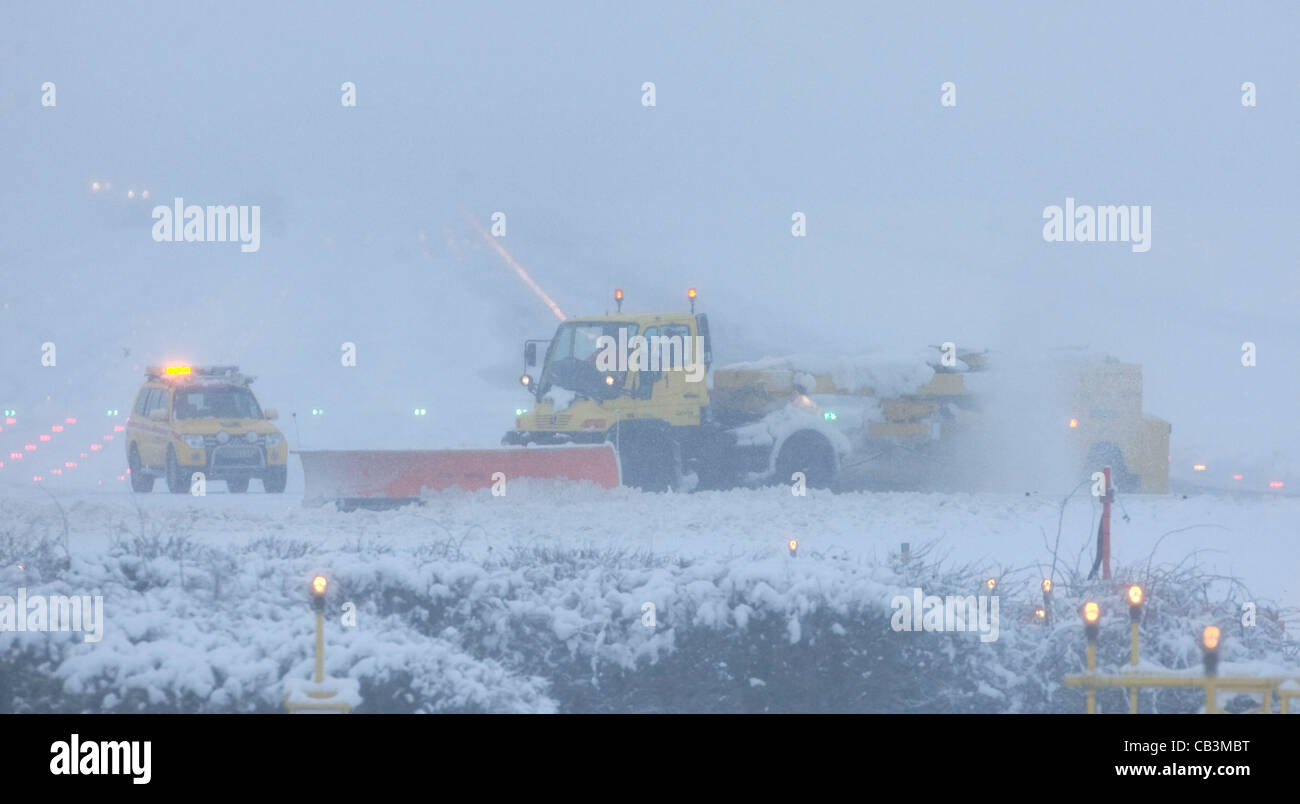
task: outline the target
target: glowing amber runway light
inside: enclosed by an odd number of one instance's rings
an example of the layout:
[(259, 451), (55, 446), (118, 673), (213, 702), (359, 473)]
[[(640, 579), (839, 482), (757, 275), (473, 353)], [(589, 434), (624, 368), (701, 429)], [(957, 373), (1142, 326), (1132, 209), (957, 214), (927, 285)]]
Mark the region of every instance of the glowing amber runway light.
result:
[(1216, 650), (1219, 646), (1221, 634), (1220, 629), (1216, 626), (1207, 626), (1203, 631), (1203, 644), (1206, 650)]
[[(1204, 628), (1202, 638), (1204, 667), (1207, 676), (1216, 676), (1217, 672), (1221, 634), (1219, 627), (1211, 625)], [(1211, 686), (1207, 688), (1207, 711), (1215, 712), (1216, 704)]]
[(1094, 624), (1098, 622), (1100, 614), (1099, 604), (1090, 600), (1084, 607), (1084, 619), (1089, 624)]

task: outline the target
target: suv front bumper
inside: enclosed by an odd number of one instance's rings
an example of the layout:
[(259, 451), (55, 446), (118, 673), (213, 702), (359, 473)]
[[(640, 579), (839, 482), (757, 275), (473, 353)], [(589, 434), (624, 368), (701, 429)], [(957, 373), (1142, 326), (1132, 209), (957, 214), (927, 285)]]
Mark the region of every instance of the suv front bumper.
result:
[(211, 448), (197, 449), (185, 447), (176, 450), (177, 461), (181, 469), (190, 472), (202, 472), (207, 479), (250, 478), (259, 478), (274, 472), (284, 472), (287, 467), (287, 449), (283, 443), (271, 449), (256, 445), (232, 443)]

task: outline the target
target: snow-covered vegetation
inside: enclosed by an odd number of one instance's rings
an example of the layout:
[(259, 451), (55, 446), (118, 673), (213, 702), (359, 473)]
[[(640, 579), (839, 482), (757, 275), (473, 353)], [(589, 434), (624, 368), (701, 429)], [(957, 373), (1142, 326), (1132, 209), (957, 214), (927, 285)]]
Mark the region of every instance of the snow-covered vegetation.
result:
[[(1144, 666), (1197, 668), (1199, 628), (1217, 622), (1225, 633), (1223, 672), (1296, 673), (1298, 645), (1285, 629), (1286, 610), (1214, 564), (1210, 542), (1235, 543), (1245, 567), (1251, 546), (1213, 528), (1195, 528), (1145, 543), (1117, 524), (1116, 583), (1089, 582), (1089, 501), (1067, 504), (1059, 550), (1054, 547), (1058, 502), (992, 495), (820, 494), (797, 500), (781, 489), (683, 496), (591, 491), (565, 503), (530, 497), (524, 489), (508, 498), (445, 494), (421, 508), (347, 514), (286, 506), (272, 497), (154, 498), (137, 509), (128, 497), (0, 502), (0, 593), (104, 595), (103, 641), (87, 644), (79, 633), (0, 633), (0, 711), (270, 712), (282, 708), (287, 681), (311, 676), (314, 623), (306, 589), (316, 572), (330, 577), (325, 673), (358, 683), (364, 711), (405, 712), (736, 711), (1081, 712), (1082, 692), (1062, 686), (1063, 675), (1083, 669), (1084, 641), (1076, 610), (1085, 598), (1101, 600), (1104, 614), (1098, 661), (1104, 671), (1128, 664), (1128, 616), (1120, 601), (1124, 584), (1141, 582), (1150, 600), (1143, 625)], [(987, 577), (997, 578), (1001, 605), (998, 639), (984, 643), (976, 633), (900, 633), (890, 626), (894, 596), (978, 594)], [(1250, 509), (1259, 548), (1297, 511), (1281, 501), (1270, 510)], [(1193, 691), (1144, 693), (1144, 711), (1195, 711), (1202, 702)], [(1133, 498), (1125, 503), (1133, 519), (1146, 524), (1157, 514), (1183, 523), (1164, 500)], [(1038, 580), (1049, 573), (1056, 581), (1052, 623), (1037, 622)], [(910, 552), (902, 559), (895, 521), (912, 520)], [(1241, 604), (1250, 600), (1260, 611), (1254, 627), (1241, 627)], [(627, 524), (618, 537), (603, 538), (611, 511)], [(1102, 709), (1127, 706), (1123, 691), (1100, 695)], [(978, 542), (1000, 532), (1006, 550), (983, 549)], [(344, 603), (355, 605), (356, 626), (343, 626)], [(1039, 537), (1018, 551), (1016, 533)]]

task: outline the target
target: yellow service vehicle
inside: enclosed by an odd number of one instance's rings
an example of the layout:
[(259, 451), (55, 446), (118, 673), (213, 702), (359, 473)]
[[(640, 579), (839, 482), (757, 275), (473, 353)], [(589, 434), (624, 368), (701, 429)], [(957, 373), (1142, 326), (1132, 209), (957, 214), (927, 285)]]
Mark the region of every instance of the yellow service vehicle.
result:
[(1111, 466), (1114, 486), (1121, 491), (1160, 494), (1169, 493), (1170, 423), (1143, 410), (1143, 383), (1141, 366), (1107, 357), (1078, 364), (1069, 372), (1066, 389), (1073, 412), (1068, 425), (1076, 443), (1073, 447), (1074, 457), (1088, 467)]
[[(982, 459), (1049, 448), (1058, 440), (1021, 418), (1023, 405), (1061, 435), (1059, 452), (1070, 476), (1085, 476), (1109, 464), (1120, 491), (1167, 493), (1169, 423), (1142, 412), (1141, 367), (1107, 358), (1079, 361), (1046, 383), (1069, 413), (1022, 393), (1012, 404), (995, 376), (987, 399), (964, 382), (971, 373), (991, 374), (987, 353), (964, 352), (949, 365), (937, 355), (896, 359), (878, 356), (836, 359), (778, 358), (714, 369), (707, 316), (690, 313), (621, 313), (622, 293), (617, 292), (618, 314), (565, 320), (550, 341), (525, 342), (523, 385), (535, 396), (534, 410), (517, 410), (516, 425), (501, 442), (513, 446), (612, 443), (617, 451), (623, 484), (649, 490), (709, 488), (802, 480), (809, 487), (969, 490), (983, 480)], [(539, 362), (538, 343), (548, 344)]]
[[(1170, 423), (1143, 410), (1141, 366), (1103, 355), (1061, 354), (1054, 350), (1035, 361), (1036, 375), (995, 365), (987, 352), (961, 352), (947, 365), (938, 355), (924, 362), (928, 369), (913, 376), (911, 387), (886, 389), (837, 381), (835, 375), (860, 376), (852, 360), (841, 361), (841, 371), (804, 375), (809, 396), (843, 424), (854, 457), (843, 466), (836, 485), (846, 488), (941, 491), (1003, 490), (1027, 480), (1072, 483), (1110, 466), (1113, 486), (1121, 492), (1163, 494), (1169, 491)], [(719, 370), (715, 388), (736, 383), (735, 368)], [(798, 359), (766, 362), (795, 368)]]
[(249, 387), (254, 378), (240, 374), (237, 366), (192, 367), (188, 366), (148, 367), (146, 384), (141, 388), (126, 424), (126, 447), (132, 490), (139, 493), (151, 492), (158, 477), (164, 477), (171, 493), (189, 492), (194, 474), (202, 473), (205, 480), (224, 480), (231, 493), (246, 493), (251, 478), (259, 478), (268, 493), (283, 493), (286, 485), (288, 448), (283, 434), (270, 422), (278, 417), (275, 410), (262, 410)]
[[(806, 395), (791, 392), (758, 405), (744, 404), (753, 397), (730, 397), (727, 404), (711, 404), (709, 381), (713, 357), (707, 315), (693, 313), (621, 313), (622, 296), (618, 292), (619, 314), (565, 320), (550, 341), (527, 341), (524, 348), (525, 372), (520, 381), (536, 398), (535, 410), (518, 412), (515, 429), (505, 433), (503, 445), (612, 444), (617, 451), (623, 484), (648, 490), (724, 488), (772, 477), (787, 478), (801, 472), (808, 486), (830, 486), (849, 445), (847, 439)], [(538, 343), (548, 343), (543, 361), (538, 365)], [(694, 309), (695, 294), (688, 294)]]

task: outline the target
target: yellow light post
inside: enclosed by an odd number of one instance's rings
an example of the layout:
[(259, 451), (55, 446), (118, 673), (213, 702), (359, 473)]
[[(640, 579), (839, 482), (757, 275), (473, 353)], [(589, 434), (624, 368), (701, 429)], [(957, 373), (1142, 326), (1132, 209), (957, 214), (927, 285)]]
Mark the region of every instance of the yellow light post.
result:
[[(1190, 675), (1183, 671), (1133, 672), (1104, 675), (1095, 672), (1095, 643), (1101, 611), (1095, 602), (1089, 602), (1082, 609), (1089, 640), (1088, 673), (1065, 675), (1065, 686), (1085, 688), (1089, 713), (1095, 713), (1095, 690), (1103, 688), (1126, 688), (1132, 693), (1144, 687), (1159, 689), (1203, 689), (1206, 697), (1205, 709), (1206, 713), (1220, 713), (1217, 697), (1218, 690), (1262, 696), (1262, 705), (1255, 712), (1268, 713), (1272, 711), (1271, 702), (1274, 695), (1278, 697), (1282, 714), (1290, 713), (1290, 698), (1300, 698), (1300, 676), (1286, 677), (1218, 676), (1218, 661), (1223, 636), (1219, 627), (1211, 625), (1204, 628), (1201, 638), (1205, 671), (1204, 676)], [(1135, 619), (1144, 596), (1130, 590), (1127, 595)], [(1131, 655), (1137, 657), (1136, 650)]]
[[(1099, 633), (1100, 606), (1094, 601), (1087, 601), (1083, 607), (1083, 615), (1085, 623), (1085, 633), (1088, 642), (1087, 649), (1087, 670), (1091, 675), (1096, 669), (1096, 643)], [(1096, 694), (1095, 689), (1089, 687), (1086, 691), (1086, 712), (1093, 715), (1096, 711)]]
[(1044, 578), (1041, 583), (1041, 587), (1043, 598), (1043, 610), (1045, 613), (1042, 619), (1045, 623), (1050, 620), (1052, 608), (1052, 594), (1054, 586), (1051, 578)]
[(316, 575), (310, 583), (311, 604), (315, 615), (316, 631), (314, 673), (311, 681), (286, 678), (286, 689), (285, 706), (291, 714), (301, 711), (325, 712), (330, 711), (346, 713), (352, 711), (353, 701), (359, 702), (359, 688), (356, 681), (351, 679), (336, 679), (326, 682), (324, 671), (324, 634), (326, 593), (329, 581), (322, 575)]
[(789, 554), (792, 558), (797, 556), (798, 543), (797, 539), (790, 539), (788, 542), (788, 548)]
[(324, 672), (324, 636), (326, 593), (329, 583), (323, 575), (317, 575), (311, 580), (309, 588), (312, 608), (315, 615), (315, 651), (314, 672), (310, 680), (291, 677), (284, 680), (285, 696), (284, 703), (290, 714), (301, 712), (333, 712), (348, 713), (361, 702), (358, 680), (347, 678), (326, 680)]
[(315, 672), (314, 681), (318, 685), (323, 683), (324, 624), (324, 614), (325, 594), (327, 587), (327, 579), (323, 576), (317, 575), (312, 582), (312, 603), (316, 618)]
[[(1128, 588), (1127, 595), (1130, 611), (1130, 665), (1136, 667), (1139, 661), (1139, 630), (1143, 601), (1143, 591), (1139, 585), (1134, 584)], [(1138, 714), (1138, 704), (1139, 688), (1135, 686), (1130, 689), (1130, 714)]]

